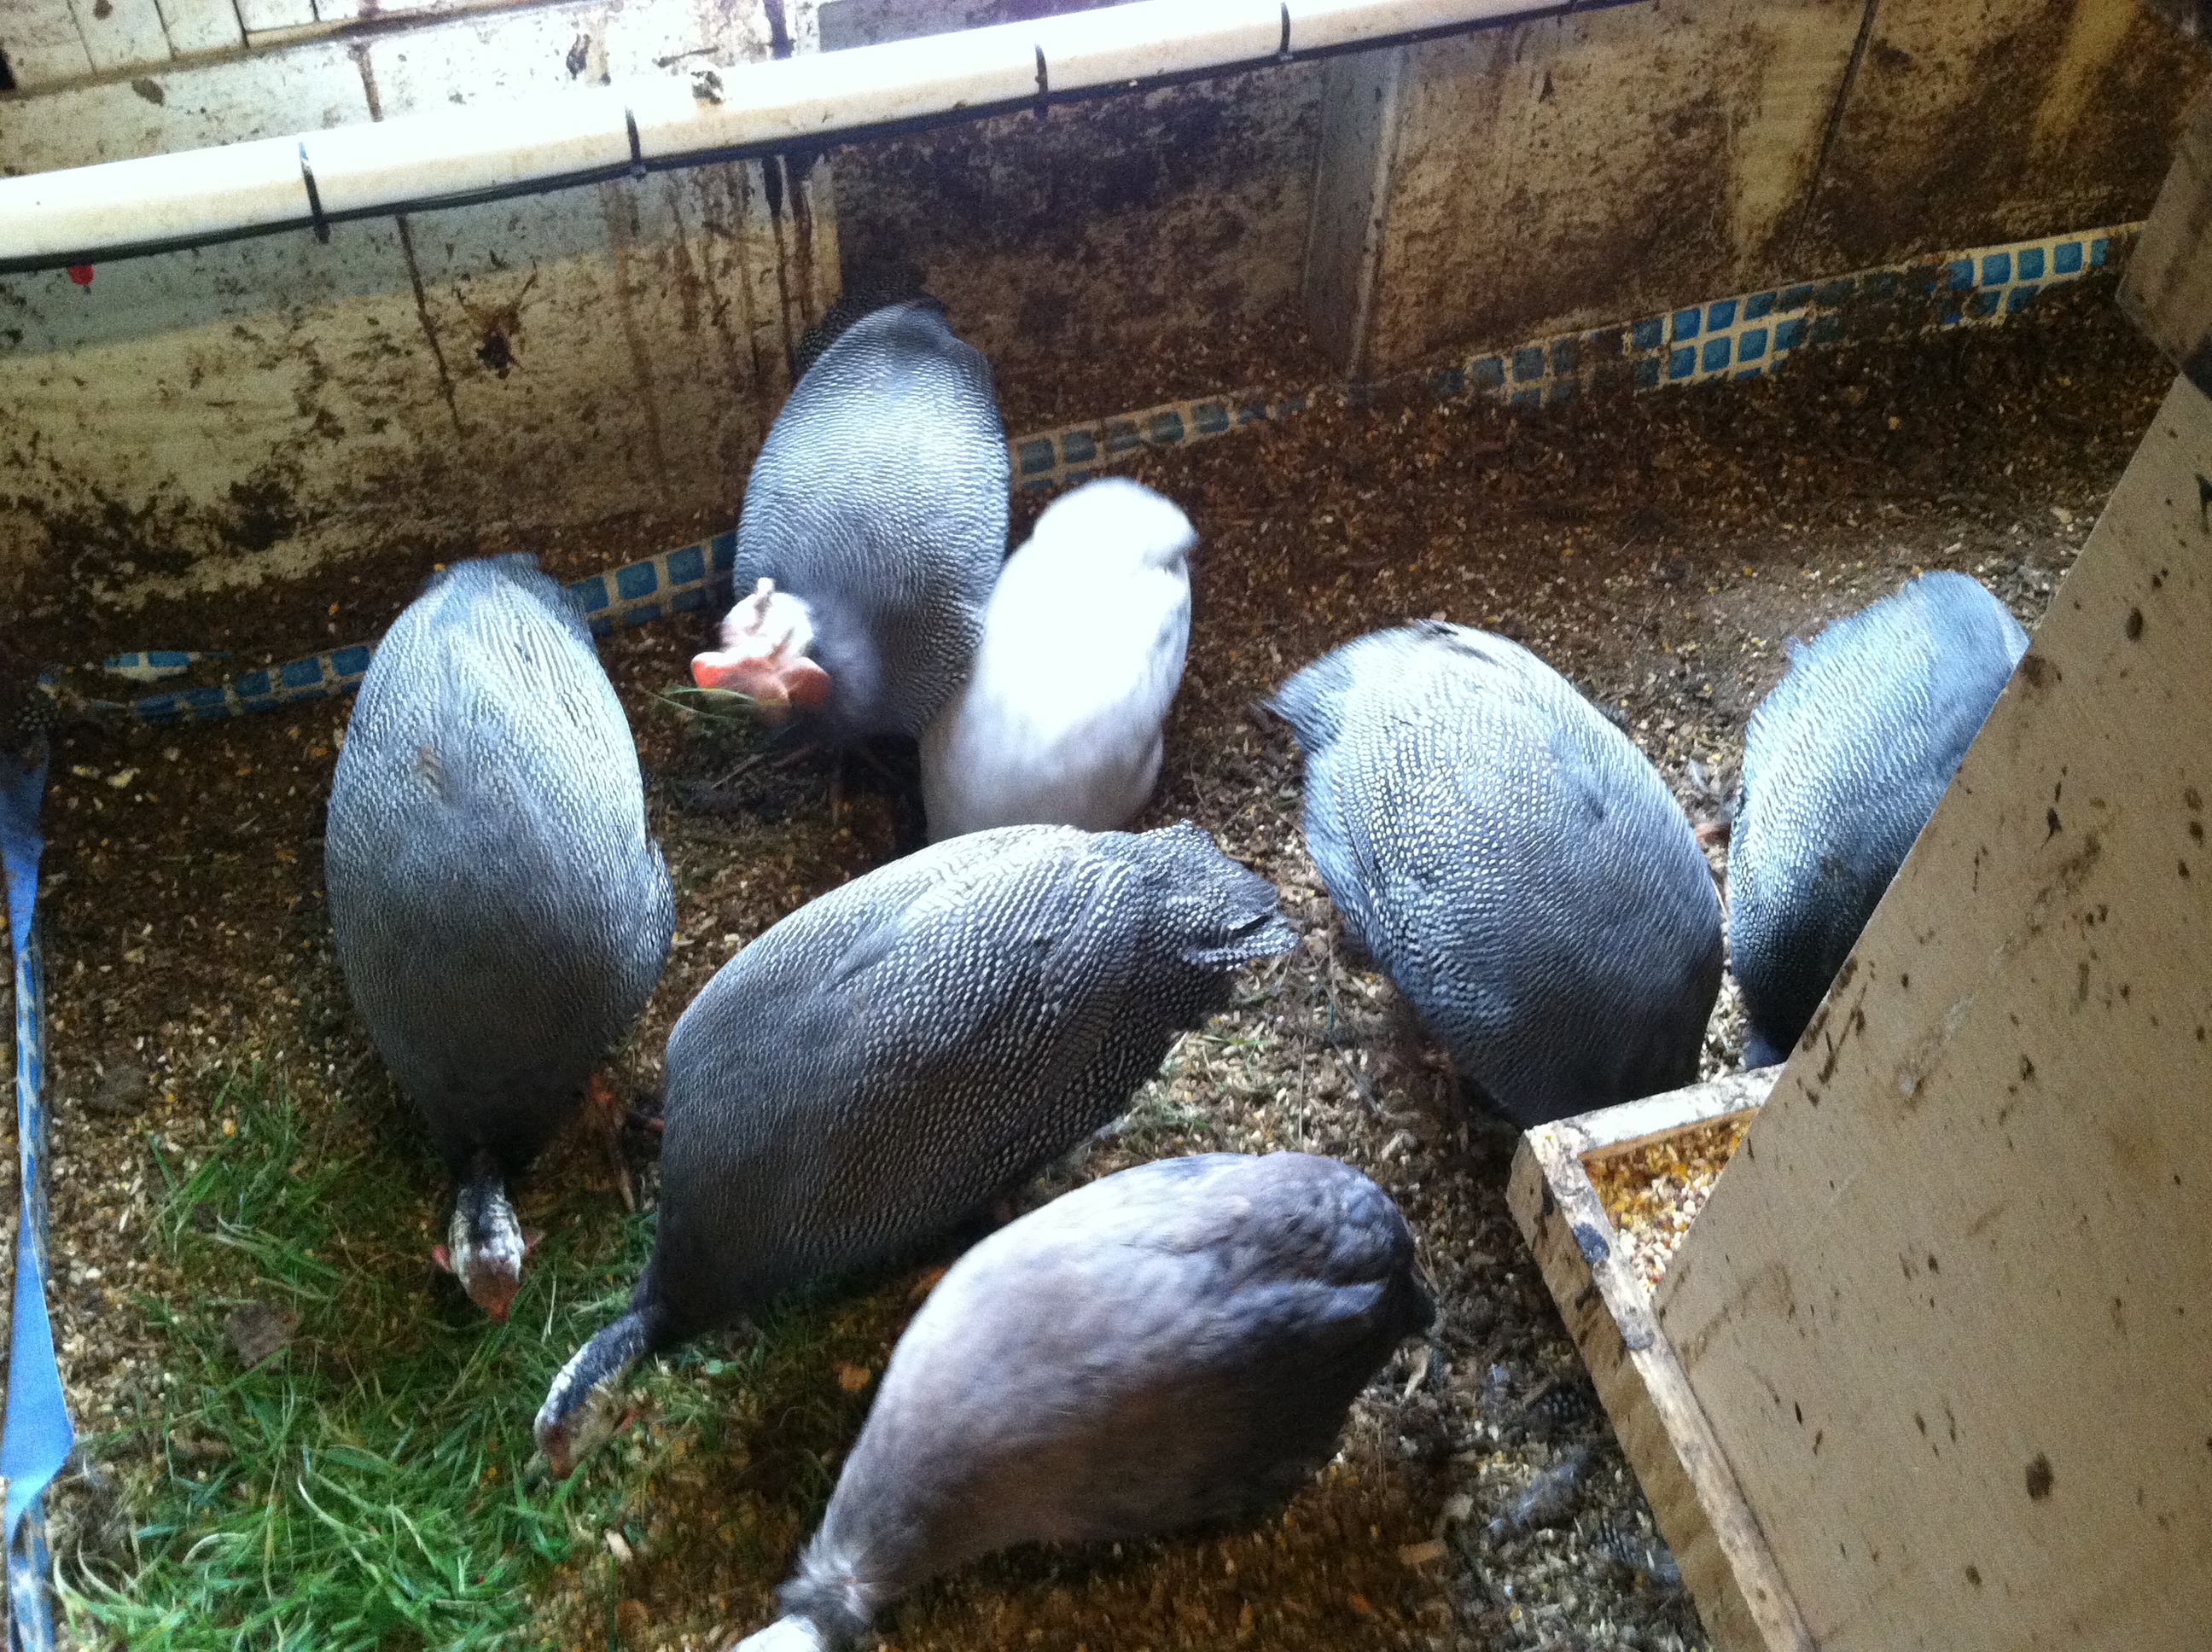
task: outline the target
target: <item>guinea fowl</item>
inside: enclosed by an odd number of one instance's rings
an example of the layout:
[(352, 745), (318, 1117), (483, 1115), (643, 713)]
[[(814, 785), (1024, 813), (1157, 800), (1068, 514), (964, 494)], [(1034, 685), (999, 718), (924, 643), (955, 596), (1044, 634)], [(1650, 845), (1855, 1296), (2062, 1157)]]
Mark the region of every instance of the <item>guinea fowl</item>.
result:
[(1830, 625), (1809, 646), (1792, 642), (1787, 674), (1754, 712), (1747, 732), (1729, 857), (1730, 943), (1749, 1025), (1745, 1060), (1754, 1067), (1784, 1060), (1802, 1033), (2029, 643), (2026, 631), (1993, 596), (1967, 575), (1940, 571), (1914, 580), (1890, 596)]
[(574, 1462), (591, 1392), (641, 1357), (733, 1320), (803, 1280), (890, 1260), (949, 1230), (1121, 1112), (1176, 1036), (1226, 1004), (1231, 975), (1242, 963), (1284, 952), (1295, 942), (1268, 883), (1222, 855), (1206, 835), (1186, 823), (1139, 835), (1028, 825), (971, 835), (927, 847), (820, 897), (775, 925), (723, 967), (679, 1019), (667, 1046), (659, 1229), (629, 1313), (596, 1335), (561, 1372), (536, 1420), (538, 1439), (558, 1473)]
[(1304, 1485), (1334, 1452), (1348, 1407), (1404, 1338), (1427, 1327), (1434, 1310), (1403, 1217), (1379, 1187), (1338, 1161), (1284, 1151), (1262, 1157), (1217, 1154), (1144, 1163), (1071, 1192), (984, 1240), (948, 1270), (898, 1342), (860, 1440), (846, 1461), (822, 1525), (779, 1597), (784, 1619), (741, 1643), (740, 1652), (830, 1652), (855, 1643), (878, 1610), (929, 1578), (1014, 1543), (1115, 1541), (1266, 1510)]
[(883, 734), (918, 738), (960, 685), (982, 632), (982, 616), (1005, 556), (1009, 497), (1008, 458), (988, 359), (953, 335), (938, 303), (925, 298), (880, 307), (845, 325), (817, 351), (774, 423), (750, 475), (739, 522), (732, 584), (743, 595), (721, 623), (721, 648), (696, 656), (691, 670), (699, 686), (741, 691), (778, 718), (797, 708), (815, 738), (838, 747)]
[(1168, 500), (1131, 481), (1096, 480), (1057, 500), (1039, 516), (1029, 542), (1009, 560), (992, 596), (969, 679), (923, 736), (921, 768), (929, 834), (933, 841), (1008, 823), (1061, 823), (1103, 831), (1125, 826), (1149, 799), (1162, 762), (1162, 722), (1181, 679), (1189, 630), (1190, 594), (1186, 556), (1197, 540), (1185, 515)]
[(562, 590), (525, 554), (459, 562), (434, 577), (380, 643), (352, 713), (331, 786), (325, 868), (337, 957), (350, 994), (387, 1066), (416, 1107), (459, 1189), (439, 1259), (483, 1308), (504, 1319), (527, 1248), (506, 1189), (568, 1118), (595, 1066), (628, 1028), (655, 983), (672, 939), (673, 912), (669, 875), (647, 827), (640, 771), (628, 726), (585, 625)]
[(1304, 825), (1308, 847), (1344, 920), (1451, 1056), (1459, 1075), (1522, 1127), (1691, 1082), (1722, 969), (1722, 920), (1713, 878), (1683, 813), (1644, 755), (1559, 675), (1518, 645), (1476, 629), (1429, 621), (1356, 639), (1297, 674), (1272, 704), (1292, 725), (1305, 754)]

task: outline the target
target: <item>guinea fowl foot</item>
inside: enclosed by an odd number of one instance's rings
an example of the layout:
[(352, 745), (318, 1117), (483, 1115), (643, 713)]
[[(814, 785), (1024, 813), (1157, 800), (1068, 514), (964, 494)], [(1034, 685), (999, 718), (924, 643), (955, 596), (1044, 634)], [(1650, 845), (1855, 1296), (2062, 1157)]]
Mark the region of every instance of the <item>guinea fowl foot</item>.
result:
[(787, 744), (787, 731), (781, 731), (764, 749), (746, 757), (726, 773), (704, 788), (707, 794), (720, 792), (746, 774), (762, 768), (779, 772), (795, 767), (816, 756), (821, 748), (813, 741), (802, 741), (782, 750), (777, 749)]
[(586, 1114), (594, 1134), (599, 1139), (612, 1170), (626, 1212), (635, 1212), (637, 1206), (635, 1187), (623, 1146), (623, 1133), (631, 1118), (631, 1106), (619, 1096), (611, 1079), (602, 1073), (594, 1073), (586, 1082)]

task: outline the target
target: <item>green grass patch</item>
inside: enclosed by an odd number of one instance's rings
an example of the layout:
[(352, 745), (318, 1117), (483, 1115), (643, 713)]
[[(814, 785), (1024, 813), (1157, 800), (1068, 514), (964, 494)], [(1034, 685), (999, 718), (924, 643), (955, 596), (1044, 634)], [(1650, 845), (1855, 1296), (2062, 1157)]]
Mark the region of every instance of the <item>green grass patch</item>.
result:
[[(842, 1359), (879, 1367), (887, 1303), (831, 1309), (819, 1297), (772, 1311), (732, 1347), (708, 1338), (638, 1375), (633, 1423), (566, 1483), (527, 1475), (533, 1415), (560, 1364), (622, 1308), (651, 1247), (651, 1217), (624, 1219), (602, 1189), (581, 1188), (535, 1215), (548, 1224), (507, 1325), (496, 1325), (431, 1275), (423, 1219), (445, 1193), (434, 1168), (340, 1117), (310, 1119), (264, 1074), (233, 1078), (220, 1099), (238, 1132), (192, 1169), (154, 1145), (167, 1186), (157, 1236), (191, 1285), (189, 1301), (141, 1303), (167, 1342), (167, 1381), (133, 1429), (87, 1444), (120, 1471), (134, 1532), (129, 1556), (75, 1568), (64, 1592), (81, 1641), (165, 1652), (305, 1652), (616, 1643), (611, 1605), (655, 1577), (690, 1620), (720, 1615), (711, 1595), (689, 1586), (709, 1573), (732, 1610), (747, 1610), (781, 1576), (791, 1545), (819, 1513), (867, 1396), (841, 1392), (832, 1375)], [(295, 1320), (289, 1345), (248, 1367), (226, 1327), (241, 1308), (272, 1309)], [(638, 1563), (619, 1578), (603, 1534), (624, 1534)]]

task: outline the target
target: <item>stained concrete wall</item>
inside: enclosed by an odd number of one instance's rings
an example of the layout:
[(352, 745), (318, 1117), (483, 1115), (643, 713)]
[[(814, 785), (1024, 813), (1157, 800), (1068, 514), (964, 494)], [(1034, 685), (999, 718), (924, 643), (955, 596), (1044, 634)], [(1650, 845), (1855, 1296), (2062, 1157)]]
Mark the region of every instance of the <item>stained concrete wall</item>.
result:
[[(2135, 0), (1660, 0), (1405, 48), (1395, 77), (1400, 118), (1386, 134), (1346, 127), (1326, 165), (1362, 181), (1367, 199), (1332, 197), (1340, 221), (1317, 240), (1307, 296), (1317, 328), (1372, 372), (1410, 366), (1478, 344), (1496, 344), (1656, 313), (1680, 302), (1953, 248), (2141, 218), (2154, 195), (2204, 59)], [(1331, 66), (1331, 106), (1376, 97), (1390, 76), (1376, 62), (1346, 59)]]
[[(367, 550), (465, 546), (475, 535), (586, 524), (639, 508), (733, 507), (744, 470), (787, 386), (789, 346), (836, 294), (836, 241), (822, 168), (771, 162), (709, 166), (477, 207), (337, 225), (325, 246), (306, 231), (94, 267), (83, 283), (60, 271), (0, 280), (0, 571), (62, 563), (70, 586), (100, 595), (244, 583)], [(0, 100), (0, 156), (9, 172), (36, 171), (356, 121), (627, 75), (740, 63), (768, 55), (774, 31), (759, 0), (639, 5), (599, 0), (297, 42), (248, 56), (195, 60), (153, 75), (125, 70)]]
[[(1259, 352), (1315, 335), (1338, 362), (1372, 374), (1794, 277), (1978, 241), (2138, 218), (2148, 207), (2203, 59), (2133, 0), (1647, 0), (1379, 54), (1277, 67), (759, 164), (720, 164), (498, 204), (337, 226), (327, 246), (304, 233), (100, 266), (86, 286), (61, 273), (0, 278), (0, 595), (39, 568), (45, 583), (118, 594), (306, 574), (328, 557), (465, 546), (473, 534), (590, 525), (639, 509), (734, 513), (744, 469), (787, 386), (788, 346), (848, 277), (894, 261), (915, 266), (999, 365), (1014, 422), (1097, 415), (1225, 385), (1169, 380), (1247, 372)], [(11, 0), (0, 29), (19, 89), (0, 95), (0, 170), (42, 170), (638, 74), (684, 75), (767, 56), (1071, 9), (1078, 0), (604, 0), (527, 4), (428, 0), (413, 17), (360, 0), (240, 0), (232, 41), (198, 0), (112, 0), (104, 18), (70, 0)], [(1353, 106), (1382, 89), (1395, 100), (1387, 120)]]

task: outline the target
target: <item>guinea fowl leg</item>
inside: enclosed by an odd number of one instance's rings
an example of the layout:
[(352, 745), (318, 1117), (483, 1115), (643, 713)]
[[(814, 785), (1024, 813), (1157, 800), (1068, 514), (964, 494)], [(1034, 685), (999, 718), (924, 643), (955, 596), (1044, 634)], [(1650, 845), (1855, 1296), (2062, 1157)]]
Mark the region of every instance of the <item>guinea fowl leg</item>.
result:
[(776, 750), (797, 737), (789, 726), (774, 735), (765, 747), (743, 759), (735, 767), (703, 789), (708, 793), (718, 792), (754, 769), (764, 767), (777, 770), (788, 769), (816, 756), (820, 748), (816, 742), (803, 739), (786, 750)]
[(631, 1111), (605, 1073), (593, 1073), (586, 1082), (586, 1117), (592, 1133), (599, 1139), (616, 1177), (617, 1188), (626, 1211), (634, 1212), (637, 1208), (635, 1193), (623, 1146), (623, 1135)]

